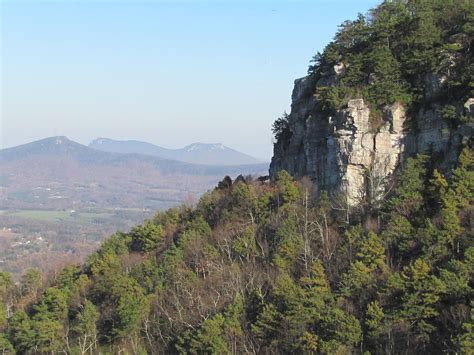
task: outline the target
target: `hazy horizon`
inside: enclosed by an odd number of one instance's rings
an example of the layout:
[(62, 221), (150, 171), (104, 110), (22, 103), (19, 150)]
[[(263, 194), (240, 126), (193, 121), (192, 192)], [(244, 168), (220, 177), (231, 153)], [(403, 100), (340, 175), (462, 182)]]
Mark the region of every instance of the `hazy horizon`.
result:
[(272, 153), (271, 125), (276, 118), (289, 109), (294, 79), (304, 76), (311, 57), (331, 40), (339, 24), (376, 5), (379, 1), (297, 1), (287, 2), (159, 1), (55, 2), (7, 1), (1, 2), (1, 123), (0, 148), (6, 148), (53, 136), (63, 136), (86, 145), (95, 138), (104, 137), (120, 140), (138, 140), (169, 148), (180, 148), (195, 142), (220, 143), (252, 156), (268, 161)]

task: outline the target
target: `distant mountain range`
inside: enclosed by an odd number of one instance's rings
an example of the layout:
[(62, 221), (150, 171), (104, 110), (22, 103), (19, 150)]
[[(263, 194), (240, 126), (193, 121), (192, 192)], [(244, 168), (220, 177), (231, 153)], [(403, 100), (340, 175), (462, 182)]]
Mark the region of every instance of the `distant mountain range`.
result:
[(169, 149), (145, 142), (133, 140), (122, 141), (105, 138), (97, 138), (90, 143), (88, 147), (107, 152), (149, 155), (161, 158), (196, 164), (213, 165), (226, 166), (239, 165), (258, 164), (263, 163), (263, 161), (220, 144), (214, 144), (194, 143), (180, 149)]
[[(131, 151), (133, 147), (155, 147), (144, 143), (136, 144), (126, 143), (121, 153), (104, 151), (92, 148), (101, 144), (97, 140), (89, 147), (70, 140), (66, 137), (52, 137), (16, 147), (0, 150), (0, 175), (2, 190), (1, 208), (71, 208), (73, 201), (76, 206), (89, 207), (144, 207), (153, 209), (168, 207), (183, 201), (191, 195), (196, 196), (211, 188), (226, 175), (235, 176), (240, 175), (256, 175), (267, 174), (268, 164), (220, 165), (194, 164), (136, 152), (125, 152), (128, 145)], [(215, 157), (214, 164), (219, 154), (212, 155), (212, 149), (206, 149), (196, 144), (196, 151), (204, 152), (202, 156)], [(229, 157), (236, 156), (235, 151), (225, 148), (223, 152), (230, 152)], [(108, 139), (103, 146), (110, 147)], [(50, 191), (42, 195), (38, 191)], [(116, 146), (121, 146), (119, 141)]]

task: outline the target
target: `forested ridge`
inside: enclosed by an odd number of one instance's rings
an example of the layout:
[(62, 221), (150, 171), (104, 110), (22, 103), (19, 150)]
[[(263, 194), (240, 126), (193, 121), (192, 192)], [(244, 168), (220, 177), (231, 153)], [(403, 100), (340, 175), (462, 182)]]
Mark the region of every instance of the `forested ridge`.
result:
[[(359, 206), (345, 207), (330, 199), (330, 191), (317, 191), (309, 179), (296, 180), (285, 171), (280, 171), (272, 183), (241, 176), (234, 181), (227, 176), (194, 206), (185, 205), (162, 212), (126, 233), (116, 232), (82, 265), (70, 265), (48, 276), (31, 269), (16, 284), (8, 273), (0, 273), (0, 349), (4, 354), (53, 353), (127, 353), (131, 354), (160, 353), (231, 354), (243, 353), (402, 354), (426, 353), (474, 354), (474, 241), (472, 228), (474, 188), (474, 151), (468, 141), (454, 163), (440, 165), (438, 157), (428, 153), (404, 158), (377, 204), (361, 202)], [(346, 61), (347, 73), (342, 82), (314, 93), (329, 115), (353, 95), (362, 95), (376, 109), (399, 100), (412, 108), (434, 99), (445, 103), (445, 116), (455, 127), (471, 120), (460, 103), (473, 96), (472, 42), (474, 33), (474, 4), (470, 1), (409, 0), (385, 2), (369, 13), (343, 25), (332, 43), (317, 57), (309, 72), (317, 80), (337, 62)], [(450, 69), (443, 97), (424, 97), (422, 75)], [(278, 138), (288, 134), (285, 118), (277, 120), (273, 130)], [(443, 58), (451, 58), (454, 64), (446, 64)], [(366, 81), (368, 73), (373, 73), (370, 84)]]

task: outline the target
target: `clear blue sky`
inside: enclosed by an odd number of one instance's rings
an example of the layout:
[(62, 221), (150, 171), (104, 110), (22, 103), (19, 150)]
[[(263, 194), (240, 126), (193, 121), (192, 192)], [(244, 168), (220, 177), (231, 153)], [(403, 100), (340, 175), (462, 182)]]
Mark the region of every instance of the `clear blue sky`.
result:
[(1, 147), (7, 147), (54, 135), (65, 135), (84, 144), (99, 136), (121, 139), (137, 139), (172, 148), (195, 142), (221, 143), (258, 157), (269, 159), (272, 153), (271, 123), (284, 111), (289, 109), (293, 79), (304, 76), (311, 57), (331, 40), (339, 24), (375, 6), (378, 0), (267, 1), (48, 1), (1, 0)]

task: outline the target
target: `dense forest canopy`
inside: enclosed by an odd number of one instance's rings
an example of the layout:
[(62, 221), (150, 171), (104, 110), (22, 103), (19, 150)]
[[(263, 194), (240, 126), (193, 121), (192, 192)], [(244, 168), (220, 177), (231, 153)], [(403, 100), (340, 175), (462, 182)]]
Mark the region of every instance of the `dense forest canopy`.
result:
[[(279, 173), (275, 182), (264, 182), (242, 177), (236, 179), (224, 178), (215, 189), (205, 194), (195, 207), (184, 206), (157, 213), (155, 217), (127, 233), (116, 232), (82, 265), (71, 265), (47, 277), (31, 269), (16, 285), (7, 273), (0, 273), (0, 350), (4, 353), (190, 353), (318, 353), (335, 354), (358, 353), (474, 353), (474, 243), (472, 226), (474, 189), (474, 151), (467, 145), (458, 155), (458, 161), (451, 171), (441, 171), (433, 157), (421, 154), (406, 159), (393, 178), (393, 186), (376, 207), (347, 210), (328, 198), (329, 193), (313, 191), (313, 184), (305, 179), (296, 182), (285, 170)], [(445, 100), (446, 116), (456, 124), (469, 118), (462, 115), (459, 104), (474, 94), (472, 52), (474, 25), (474, 3), (470, 1), (411, 0), (407, 1), (386, 1), (367, 15), (343, 24), (335, 39), (322, 53), (316, 55), (309, 71), (315, 82), (338, 63), (344, 63), (346, 74), (336, 86), (329, 86), (316, 93), (326, 104), (324, 110), (334, 110), (351, 96), (362, 95), (377, 109), (396, 101), (416, 106), (431, 100)], [(446, 70), (451, 72), (442, 97), (423, 97), (426, 74), (443, 74)], [(287, 124), (285, 115), (274, 126), (275, 134), (285, 135)]]
[[(361, 14), (355, 21), (346, 21), (340, 28), (333, 42), (327, 45), (323, 53), (316, 54), (308, 72), (317, 80), (336, 64), (343, 65), (344, 74), (337, 86), (321, 89), (320, 96), (326, 101), (328, 109), (337, 109), (351, 96), (358, 97), (362, 96), (377, 109), (395, 102), (426, 104), (428, 100), (460, 101), (464, 102), (474, 94), (472, 51), (472, 40), (474, 33), (474, 3), (468, 0), (413, 0), (411, 1), (386, 1), (365, 16)], [(424, 94), (425, 88), (437, 75), (440, 80), (446, 81), (444, 90), (436, 97), (427, 98)]]

